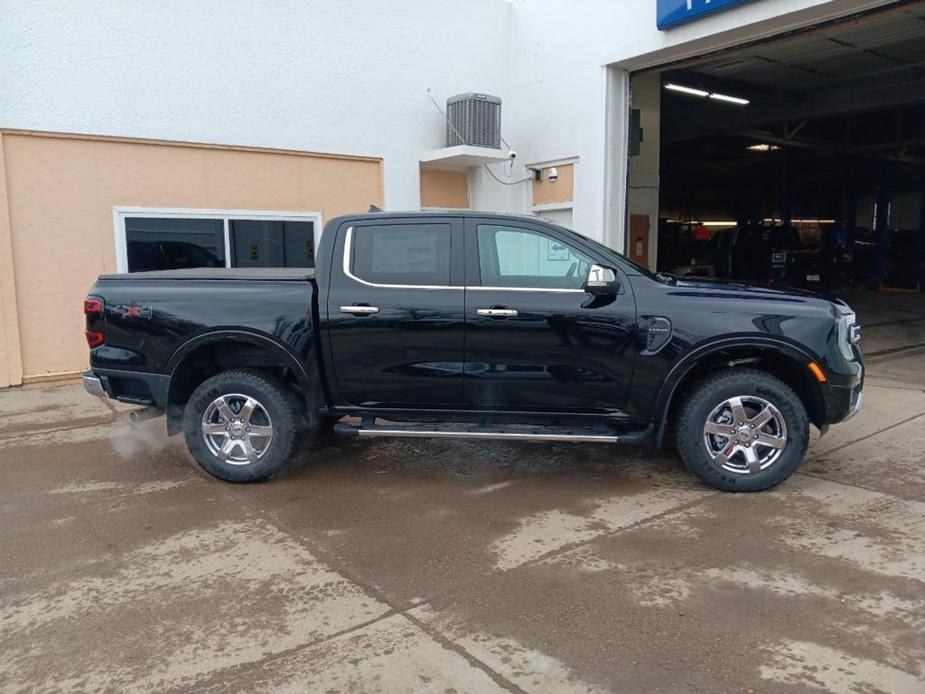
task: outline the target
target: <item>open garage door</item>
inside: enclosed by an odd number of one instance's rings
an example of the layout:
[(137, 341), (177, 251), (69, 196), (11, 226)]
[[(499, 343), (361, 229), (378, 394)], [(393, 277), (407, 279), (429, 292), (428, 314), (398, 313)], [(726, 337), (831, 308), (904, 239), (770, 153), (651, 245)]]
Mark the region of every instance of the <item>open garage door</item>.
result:
[(640, 231), (628, 235), (628, 252), (646, 251), (651, 265), (668, 272), (719, 276), (828, 289), (858, 284), (918, 291), (925, 287), (925, 204), (925, 2), (914, 2), (633, 75), (631, 104), (637, 112), (642, 140), (629, 162), (628, 216)]

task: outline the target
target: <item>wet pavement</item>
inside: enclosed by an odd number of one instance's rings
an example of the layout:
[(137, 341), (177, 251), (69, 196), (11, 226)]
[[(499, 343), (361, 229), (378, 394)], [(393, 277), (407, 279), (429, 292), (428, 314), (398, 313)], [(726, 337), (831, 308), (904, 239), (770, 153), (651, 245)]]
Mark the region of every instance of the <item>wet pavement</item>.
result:
[(87, 397), (76, 387), (0, 392), (0, 691), (587, 692), (924, 692), (925, 681), (925, 296), (856, 294), (848, 299), (861, 315), (869, 364), (864, 410), (855, 420), (814, 441), (801, 471), (773, 492), (737, 496), (715, 492), (688, 475), (675, 458), (648, 450), (599, 446), (403, 440), (346, 441), (305, 457), (304, 467), (270, 483), (237, 487), (211, 479), (193, 468), (180, 440), (165, 437), (162, 419), (132, 427), (123, 420), (125, 407)]

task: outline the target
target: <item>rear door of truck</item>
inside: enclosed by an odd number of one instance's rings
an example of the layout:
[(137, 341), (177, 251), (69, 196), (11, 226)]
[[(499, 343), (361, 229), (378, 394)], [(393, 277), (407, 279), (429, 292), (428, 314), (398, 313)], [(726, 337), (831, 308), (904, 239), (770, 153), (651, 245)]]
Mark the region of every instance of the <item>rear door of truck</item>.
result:
[(332, 256), (326, 314), (334, 384), (335, 405), (417, 409), (461, 405), (463, 385), (465, 309), (463, 231), (462, 218), (444, 217), (424, 217), (368, 219), (344, 223), (339, 229)]

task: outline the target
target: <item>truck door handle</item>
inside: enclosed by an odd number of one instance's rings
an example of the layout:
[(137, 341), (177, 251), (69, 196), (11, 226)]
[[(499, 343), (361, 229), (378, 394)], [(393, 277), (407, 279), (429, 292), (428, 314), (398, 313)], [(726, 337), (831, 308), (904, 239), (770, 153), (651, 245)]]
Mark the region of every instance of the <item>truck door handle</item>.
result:
[(482, 309), (477, 309), (477, 315), (482, 316), (496, 318), (517, 317), (519, 312), (515, 309), (499, 308), (484, 308)]
[(379, 312), (379, 307), (366, 305), (346, 305), (344, 306), (340, 306), (340, 312), (354, 315), (363, 316), (375, 314)]

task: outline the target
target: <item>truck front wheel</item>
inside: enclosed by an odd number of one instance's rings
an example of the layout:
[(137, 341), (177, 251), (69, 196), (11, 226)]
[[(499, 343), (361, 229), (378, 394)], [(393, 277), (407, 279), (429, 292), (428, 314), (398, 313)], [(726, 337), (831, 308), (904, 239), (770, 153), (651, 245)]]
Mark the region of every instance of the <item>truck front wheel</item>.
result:
[(787, 479), (803, 460), (809, 443), (809, 419), (802, 401), (788, 385), (770, 374), (753, 369), (735, 368), (713, 374), (698, 384), (683, 402), (677, 424), (677, 445), (683, 461), (700, 479), (712, 486), (725, 491), (758, 491), (770, 488)]
[(187, 447), (200, 467), (210, 474), (225, 481), (242, 483), (265, 480), (283, 468), (292, 456), (297, 436), (298, 418), (296, 398), (278, 381), (259, 371), (231, 370), (212, 376), (197, 387), (185, 408), (183, 424)]

